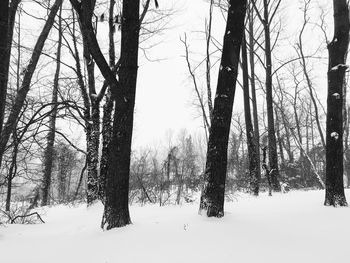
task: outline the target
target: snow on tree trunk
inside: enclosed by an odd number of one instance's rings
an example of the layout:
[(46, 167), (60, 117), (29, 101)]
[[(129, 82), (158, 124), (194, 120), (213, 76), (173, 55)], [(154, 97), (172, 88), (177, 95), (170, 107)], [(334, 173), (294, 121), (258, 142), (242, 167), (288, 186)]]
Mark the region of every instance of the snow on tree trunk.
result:
[(224, 38), (221, 62), (218, 79), (216, 94), (214, 101), (214, 105), (208, 144), (206, 167), (204, 178), (204, 188), (202, 192), (199, 213), (205, 213), (209, 217), (222, 217), (224, 214), (225, 183), (227, 170), (227, 151), (235, 90), (238, 72), (239, 57), (244, 27), (244, 23), (247, 1), (245, 0), (230, 0), (229, 5), (226, 28)]
[(333, 39), (328, 45), (329, 58), (328, 73), (328, 85), (327, 108), (326, 141), (326, 184), (325, 205), (340, 206), (346, 206), (347, 204), (344, 193), (343, 174), (343, 86), (345, 82), (345, 73), (347, 66), (345, 65), (349, 41), (349, 32), (350, 26), (348, 5), (346, 0), (333, 0), (334, 18), (334, 35)]

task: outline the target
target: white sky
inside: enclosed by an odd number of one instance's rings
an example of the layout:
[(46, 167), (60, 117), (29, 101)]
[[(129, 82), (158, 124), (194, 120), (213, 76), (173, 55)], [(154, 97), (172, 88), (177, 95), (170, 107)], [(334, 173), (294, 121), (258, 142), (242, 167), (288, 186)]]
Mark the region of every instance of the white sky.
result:
[[(185, 128), (192, 133), (203, 133), (202, 122), (198, 110), (192, 104), (196, 100), (184, 57), (184, 46), (178, 39), (186, 33), (189, 40), (190, 49), (195, 54), (191, 54), (194, 59), (201, 57), (197, 53), (204, 54), (205, 50), (204, 35), (197, 32), (204, 30), (204, 21), (208, 14), (208, 4), (206, 0), (174, 1), (181, 10), (172, 21), (173, 28), (165, 32), (164, 37), (165, 41), (151, 52), (157, 58), (167, 59), (155, 63), (143, 62), (141, 57), (138, 80), (134, 140), (134, 146), (140, 146), (153, 145), (164, 139), (171, 129), (174, 133)], [(282, 40), (280, 50), (276, 52), (278, 57), (294, 57), (295, 53), (291, 45), (294, 45), (302, 19), (302, 13), (298, 10), (302, 1), (289, 0), (282, 3), (280, 14), (276, 17), (277, 21), (282, 16), (283, 31), (281, 36)], [(325, 65), (321, 63), (313, 74), (316, 76), (314, 81), (317, 83), (320, 97), (325, 99), (326, 83)], [(221, 14), (216, 12), (213, 19), (213, 34), (221, 43), (225, 25)], [(311, 31), (317, 31), (316, 27), (311, 25), (305, 35), (306, 55), (308, 50), (313, 50), (313, 45), (322, 41), (323, 36), (319, 32), (312, 36), (312, 41), (308, 40)], [(242, 93), (241, 89), (237, 84), (234, 106), (234, 111), (241, 111), (243, 107)], [(217, 72), (213, 71), (212, 76), (213, 98), (215, 93), (217, 77)], [(311, 11), (314, 15), (318, 12), (315, 3)], [(328, 1), (318, 1), (317, 5), (324, 5)], [(311, 18), (311, 22), (316, 22), (316, 18)], [(162, 6), (165, 1), (159, 1)], [(316, 78), (319, 73), (321, 78)], [(204, 76), (199, 76), (203, 81)]]
[[(180, 40), (186, 32), (194, 66), (204, 57), (205, 49), (205, 44), (203, 32), (205, 20), (208, 14), (208, 2), (204, 0), (158, 0), (161, 7), (175, 6), (176, 13), (171, 19), (168, 30), (164, 31), (162, 35), (152, 40), (155, 42), (162, 41), (148, 53), (152, 59), (160, 59), (160, 62), (148, 62), (140, 52), (137, 92), (136, 103), (135, 126), (133, 141), (134, 148), (152, 146), (165, 142), (169, 133), (176, 135), (179, 131), (186, 129), (192, 134), (203, 133), (202, 121), (197, 108), (192, 105), (196, 99), (192, 82), (189, 77), (186, 62), (184, 58), (184, 47)], [(283, 29), (280, 45), (275, 55), (280, 58), (295, 57), (293, 46), (296, 41), (296, 33), (299, 29), (301, 22), (300, 1), (290, 0), (283, 0), (281, 10), (276, 19), (282, 19)], [(315, 84), (321, 98), (325, 104), (326, 78), (325, 66), (327, 59), (317, 64), (313, 73)], [(310, 25), (305, 35), (306, 53), (313, 50), (314, 46), (322, 41), (323, 36), (315, 26)], [(213, 34), (221, 44), (225, 26), (221, 12), (215, 11), (213, 18)], [(317, 1), (313, 1), (311, 22), (317, 22), (318, 16), (317, 5), (329, 4), (327, 0)], [(237, 85), (234, 110), (239, 111), (243, 110), (241, 88)], [(71, 126), (71, 135), (76, 138), (72, 141), (77, 141), (84, 136), (84, 131), (77, 131), (76, 127)], [(218, 72), (214, 71), (211, 77), (214, 98)], [(33, 25), (28, 23), (24, 26), (31, 30), (29, 34), (37, 35), (39, 31), (33, 30)], [(199, 83), (204, 85), (204, 75), (198, 74)], [(108, 38), (104, 37), (98, 41), (103, 45)], [(275, 59), (275, 69), (279, 63)], [(43, 22), (39, 21), (40, 31)], [(26, 39), (25, 45), (31, 46)], [(263, 97), (259, 97), (259, 101), (263, 102)], [(99, 30), (104, 30), (102, 25)], [(330, 30), (333, 25), (329, 25)]]

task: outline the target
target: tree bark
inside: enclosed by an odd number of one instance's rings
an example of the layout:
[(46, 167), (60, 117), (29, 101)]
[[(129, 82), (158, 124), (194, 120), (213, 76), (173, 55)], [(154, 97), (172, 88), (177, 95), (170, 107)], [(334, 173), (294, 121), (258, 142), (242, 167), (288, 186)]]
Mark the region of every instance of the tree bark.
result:
[(122, 89), (123, 100), (116, 102), (114, 114), (113, 130), (111, 140), (109, 144), (108, 166), (106, 182), (106, 196), (104, 213), (101, 227), (107, 230), (116, 227), (121, 227), (131, 223), (128, 204), (129, 190), (130, 162), (132, 133), (133, 129), (133, 120), (136, 88), (138, 65), (139, 33), (140, 29), (139, 10), (140, 0), (123, 0), (123, 16), (121, 30), (121, 44), (119, 77), (120, 85)]
[(224, 38), (221, 62), (218, 79), (216, 94), (214, 101), (213, 116), (211, 122), (211, 127), (209, 137), (205, 172), (204, 177), (204, 188), (202, 192), (200, 204), (199, 213), (205, 213), (209, 217), (222, 217), (224, 214), (224, 207), (225, 185), (227, 169), (227, 152), (234, 97), (238, 71), (238, 67), (241, 44), (244, 30), (244, 23), (247, 1), (245, 0), (230, 0), (229, 5), (226, 28)]
[(350, 26), (348, 5), (346, 0), (333, 0), (334, 20), (334, 35), (333, 39), (328, 45), (329, 58), (328, 73), (328, 85), (327, 108), (326, 139), (326, 182), (325, 205), (340, 206), (347, 206), (344, 190), (343, 175), (343, 115), (343, 86), (345, 82), (346, 60), (349, 41), (349, 32)]

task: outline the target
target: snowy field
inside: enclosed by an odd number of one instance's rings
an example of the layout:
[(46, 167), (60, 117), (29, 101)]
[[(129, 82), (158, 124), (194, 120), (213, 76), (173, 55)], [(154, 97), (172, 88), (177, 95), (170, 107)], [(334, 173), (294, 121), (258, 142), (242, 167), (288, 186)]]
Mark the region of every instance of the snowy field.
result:
[[(237, 195), (237, 201), (226, 203), (226, 215), (221, 219), (208, 218), (197, 215), (198, 203), (179, 206), (160, 207), (153, 205), (131, 207), (132, 225), (119, 229), (104, 232), (99, 229), (103, 205), (98, 204), (88, 209), (83, 205), (76, 207), (58, 206), (47, 209), (43, 217), (47, 224), (29, 225), (8, 225), (0, 227), (0, 263), (124, 263), (135, 262), (152, 263), (235, 262), (284, 263), (288, 262), (313, 263), (350, 262), (350, 208), (323, 207), (324, 191), (299, 191), (286, 194), (275, 194), (272, 198), (263, 194), (258, 198)], [(350, 200), (350, 191), (347, 191), (347, 199)]]

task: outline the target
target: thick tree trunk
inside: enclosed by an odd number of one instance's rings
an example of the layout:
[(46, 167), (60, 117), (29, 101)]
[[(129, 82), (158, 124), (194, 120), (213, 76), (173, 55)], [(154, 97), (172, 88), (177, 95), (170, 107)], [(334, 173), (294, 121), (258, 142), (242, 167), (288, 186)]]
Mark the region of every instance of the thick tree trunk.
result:
[(269, 7), (268, 1), (264, 0), (264, 22), (263, 22), (265, 37), (265, 46), (266, 68), (266, 100), (268, 123), (268, 153), (269, 161), (270, 173), (273, 189), (276, 191), (280, 191), (279, 177), (278, 160), (276, 141), (275, 129), (274, 124), (273, 99), (272, 92), (272, 64), (271, 43), (270, 34)]
[(213, 117), (211, 121), (211, 126), (208, 145), (206, 167), (204, 177), (204, 187), (201, 197), (199, 212), (204, 213), (209, 217), (222, 217), (224, 214), (224, 207), (225, 185), (227, 169), (227, 152), (234, 97), (238, 71), (238, 67), (241, 44), (244, 30), (244, 23), (247, 1), (245, 0), (230, 0), (223, 46), (221, 63), (219, 73), (216, 94), (214, 102)]
[(56, 0), (51, 8), (50, 12), (48, 16), (43, 29), (37, 41), (35, 46), (30, 60), (24, 72), (25, 72), (22, 82), (21, 88), (19, 90), (14, 101), (14, 104), (10, 111), (10, 113), (1, 133), (0, 140), (0, 160), (1, 160), (5, 150), (6, 145), (9, 139), (12, 132), (16, 125), (18, 117), (20, 113), (27, 94), (30, 88), (31, 81), (37, 64), (39, 59), (46, 40), (54, 21), (59, 8), (62, 3), (62, 0)]
[(343, 86), (345, 82), (345, 73), (347, 66), (345, 65), (349, 41), (349, 32), (350, 26), (348, 5), (346, 0), (333, 0), (334, 18), (334, 35), (333, 39), (328, 45), (329, 56), (328, 77), (327, 115), (326, 136), (326, 182), (325, 205), (340, 206), (346, 206), (347, 204), (344, 192), (343, 177), (343, 91)]
[(106, 182), (106, 196), (104, 213), (101, 227), (107, 230), (116, 227), (121, 227), (131, 223), (128, 204), (129, 191), (130, 160), (134, 110), (138, 63), (139, 33), (140, 28), (139, 13), (140, 0), (123, 0), (123, 19), (121, 33), (121, 51), (119, 75), (120, 86), (122, 87), (123, 100), (116, 103), (114, 115), (113, 132), (111, 140), (109, 144), (108, 168)]
[(247, 46), (246, 48), (245, 34), (243, 34), (242, 51), (242, 61), (243, 81), (244, 103), (244, 108), (246, 128), (247, 142), (248, 153), (249, 163), (249, 173), (250, 189), (253, 194), (257, 196), (259, 193), (260, 174), (258, 164), (259, 166), (259, 156), (256, 150), (257, 149), (256, 144), (256, 140), (254, 137), (254, 132), (252, 122), (250, 106), (249, 78), (248, 69)]
[(61, 63), (60, 59), (61, 59), (62, 34), (62, 20), (61, 16), (62, 12), (62, 5), (59, 12), (58, 33), (58, 42), (56, 60), (56, 70), (54, 78), (53, 86), (52, 99), (51, 113), (49, 123), (49, 130), (46, 138), (47, 144), (45, 151), (44, 158), (44, 170), (43, 177), (42, 196), (42, 200), (41, 205), (44, 206), (49, 204), (49, 192), (51, 184), (52, 171), (54, 154), (54, 146), (56, 129), (57, 107), (58, 98), (59, 80), (60, 71)]

